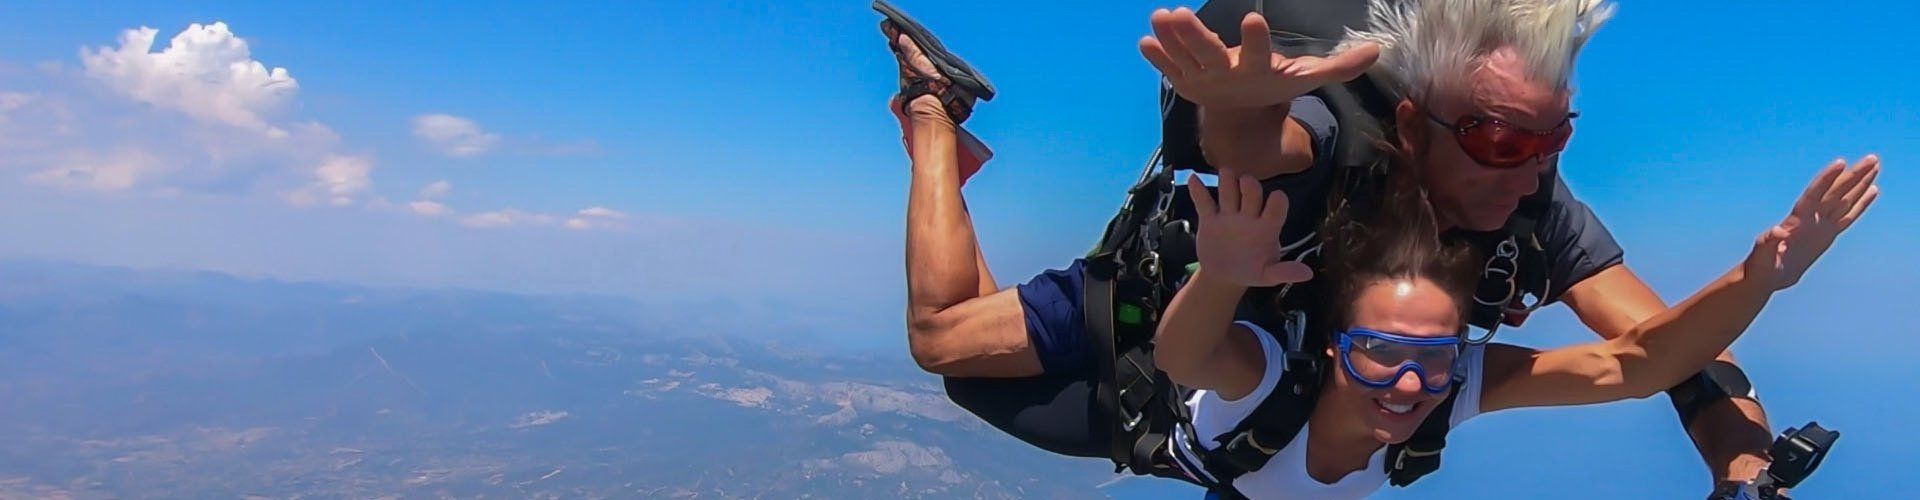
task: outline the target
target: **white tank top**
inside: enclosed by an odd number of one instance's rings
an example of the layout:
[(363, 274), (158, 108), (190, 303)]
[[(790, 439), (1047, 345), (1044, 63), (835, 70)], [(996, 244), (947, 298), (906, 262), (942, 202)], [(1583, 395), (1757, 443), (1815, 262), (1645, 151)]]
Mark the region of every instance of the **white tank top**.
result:
[[(1366, 468), (1352, 472), (1331, 484), (1318, 482), (1308, 474), (1306, 465), (1307, 429), (1303, 426), (1297, 437), (1277, 453), (1262, 468), (1237, 477), (1231, 485), (1239, 492), (1252, 499), (1309, 499), (1340, 500), (1365, 498), (1387, 482), (1384, 445), (1373, 453)], [(1272, 335), (1251, 323), (1239, 322), (1257, 335), (1266, 358), (1266, 369), (1258, 386), (1243, 399), (1228, 401), (1212, 391), (1198, 391), (1186, 402), (1193, 415), (1192, 433), (1205, 437), (1203, 445), (1210, 450), (1222, 445), (1214, 438), (1231, 430), (1252, 413), (1259, 403), (1276, 389), (1286, 366), (1283, 349)], [(1484, 353), (1484, 346), (1470, 346), (1463, 354), (1464, 381), (1456, 395), (1449, 421), (1452, 427), (1478, 414)], [(1197, 466), (1201, 461), (1193, 449), (1188, 426), (1178, 426), (1173, 439), (1179, 461), (1191, 474), (1206, 478), (1212, 478)]]

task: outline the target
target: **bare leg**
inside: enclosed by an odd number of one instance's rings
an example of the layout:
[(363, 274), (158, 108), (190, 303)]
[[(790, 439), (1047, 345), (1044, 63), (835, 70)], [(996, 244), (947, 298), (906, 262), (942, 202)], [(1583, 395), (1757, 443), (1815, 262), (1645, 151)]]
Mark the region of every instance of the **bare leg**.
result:
[(983, 257), (961, 194), (954, 126), (936, 100), (924, 96), (909, 106), (909, 141), (913, 163), (907, 214), (907, 266), (909, 301), (909, 341), (916, 361), (927, 371), (952, 376), (989, 377), (1021, 377), (1039, 375), (1043, 369), (1027, 336), (1024, 315), (1015, 289), (997, 290)]
[[(982, 256), (960, 189), (965, 177), (984, 157), (970, 156), (973, 162), (963, 164), (961, 147), (974, 145), (934, 96), (920, 96), (908, 105), (900, 119), (912, 163), (907, 218), (906, 258), (909, 300), (908, 320), (909, 342), (915, 361), (924, 369), (941, 375), (971, 377), (1026, 377), (1044, 372), (1027, 334), (1023, 310), (1016, 290), (999, 291)], [(892, 34), (904, 81), (907, 74), (932, 75), (940, 74), (909, 37)]]

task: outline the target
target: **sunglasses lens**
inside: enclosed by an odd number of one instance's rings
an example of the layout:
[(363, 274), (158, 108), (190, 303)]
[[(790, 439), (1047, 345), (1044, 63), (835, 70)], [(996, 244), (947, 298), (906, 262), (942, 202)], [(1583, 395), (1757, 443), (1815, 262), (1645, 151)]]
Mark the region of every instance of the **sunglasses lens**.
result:
[(1536, 158), (1553, 155), (1563, 149), (1571, 133), (1571, 126), (1564, 126), (1549, 135), (1541, 135), (1515, 129), (1503, 123), (1491, 122), (1474, 127), (1458, 139), (1464, 152), (1477, 161), (1489, 167), (1502, 169), (1518, 167)]

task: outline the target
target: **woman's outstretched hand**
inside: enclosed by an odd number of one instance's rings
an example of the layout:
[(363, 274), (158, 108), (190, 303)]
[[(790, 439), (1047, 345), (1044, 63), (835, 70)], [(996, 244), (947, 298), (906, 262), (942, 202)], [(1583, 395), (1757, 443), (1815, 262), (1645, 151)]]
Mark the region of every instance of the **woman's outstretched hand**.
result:
[(1281, 260), (1279, 236), (1288, 211), (1288, 198), (1280, 190), (1264, 196), (1259, 181), (1250, 176), (1238, 175), (1223, 169), (1220, 173), (1220, 195), (1217, 202), (1196, 175), (1188, 178), (1188, 186), (1199, 216), (1199, 226), (1196, 243), (1199, 260), (1206, 273), (1242, 286), (1260, 287), (1309, 281), (1314, 273), (1302, 262)]

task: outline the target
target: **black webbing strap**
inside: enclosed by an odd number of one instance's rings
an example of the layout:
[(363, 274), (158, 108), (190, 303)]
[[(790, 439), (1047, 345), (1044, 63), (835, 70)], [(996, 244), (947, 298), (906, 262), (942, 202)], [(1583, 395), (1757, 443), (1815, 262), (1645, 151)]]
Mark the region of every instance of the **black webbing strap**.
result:
[(1263, 467), (1276, 453), (1292, 442), (1307, 422), (1317, 401), (1322, 359), (1298, 353), (1288, 353), (1288, 369), (1270, 395), (1261, 401), (1252, 413), (1233, 429), (1216, 437), (1221, 446), (1209, 449), (1200, 443), (1193, 443), (1207, 472), (1222, 485), (1229, 485), (1240, 476)]

